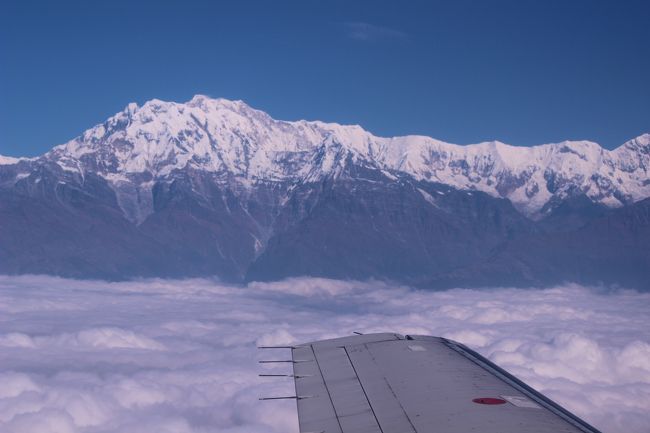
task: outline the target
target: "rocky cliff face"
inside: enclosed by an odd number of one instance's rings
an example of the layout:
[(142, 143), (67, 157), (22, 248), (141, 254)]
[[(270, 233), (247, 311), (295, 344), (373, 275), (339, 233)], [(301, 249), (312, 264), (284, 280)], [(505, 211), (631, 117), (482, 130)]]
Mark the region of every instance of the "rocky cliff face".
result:
[[(610, 152), (587, 140), (518, 148), (497, 142), (460, 146), (418, 136), (379, 138), (359, 127), (305, 121), (281, 122), (241, 102), (197, 96), (185, 104), (152, 100), (140, 107), (131, 103), (125, 110), (40, 157), (31, 159), (0, 158), (0, 272), (104, 277), (216, 275), (234, 281), (313, 275), (347, 278), (389, 278), (430, 287), (455, 285), (544, 284), (565, 280), (604, 282), (628, 281), (615, 272), (605, 275), (593, 268), (603, 260), (583, 260), (581, 246), (594, 248), (587, 238), (602, 234), (589, 227), (645, 209), (643, 200), (650, 196), (650, 134), (643, 135)], [(609, 238), (593, 253), (604, 257), (617, 251), (637, 263), (649, 264), (646, 249)], [(570, 239), (581, 270), (548, 265)], [(647, 236), (647, 221), (635, 229), (638, 237)], [(627, 272), (646, 275), (636, 266)]]

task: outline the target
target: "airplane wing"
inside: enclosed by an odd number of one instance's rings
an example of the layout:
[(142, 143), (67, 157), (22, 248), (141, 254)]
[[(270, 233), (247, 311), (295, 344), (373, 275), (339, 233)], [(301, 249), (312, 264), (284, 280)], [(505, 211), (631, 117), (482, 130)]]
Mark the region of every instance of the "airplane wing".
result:
[(292, 347), (292, 360), (297, 400), (300, 433), (561, 433), (600, 433), (596, 429), (464, 345), (447, 339), (428, 336), (405, 336), (387, 333), (361, 335), (314, 342)]

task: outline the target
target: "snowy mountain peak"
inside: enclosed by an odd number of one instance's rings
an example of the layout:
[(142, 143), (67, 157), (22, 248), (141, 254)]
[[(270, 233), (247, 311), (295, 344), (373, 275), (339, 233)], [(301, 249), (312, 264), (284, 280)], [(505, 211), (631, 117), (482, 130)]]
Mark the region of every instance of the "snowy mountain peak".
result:
[(418, 180), (446, 184), (458, 189), (483, 191), (493, 196), (507, 198), (524, 213), (531, 216), (539, 215), (552, 199), (559, 200), (577, 193), (584, 193), (594, 201), (611, 206), (618, 206), (650, 196), (650, 134), (644, 134), (610, 152), (591, 141), (571, 141), (528, 147), (515, 146), (496, 141), (461, 146), (422, 136), (410, 136), (389, 138), (377, 137), (357, 125), (344, 125), (314, 121), (279, 121), (241, 101), (197, 95), (185, 104), (154, 99), (140, 106), (132, 102), (122, 111), (67, 143), (56, 147), (43, 157), (70, 171), (93, 171), (116, 185), (141, 182), (143, 172), (147, 179), (164, 180), (176, 170), (190, 168), (216, 174), (218, 178), (238, 184), (237, 190), (245, 189), (258, 182), (312, 182), (327, 176), (338, 176), (349, 161), (378, 169), (385, 173), (402, 173)]
[(0, 155), (0, 165), (12, 165), (17, 163), (21, 160), (18, 158), (11, 157)]
[(644, 149), (646, 153), (650, 153), (650, 133), (646, 133), (626, 142), (622, 147), (636, 151), (640, 151)]
[(127, 115), (132, 116), (139, 107), (138, 107), (137, 103), (133, 102), (132, 102), (128, 104), (124, 111)]
[(185, 104), (188, 105), (199, 106), (209, 108), (221, 107), (226, 109), (230, 109), (235, 111), (239, 111), (243, 109), (253, 110), (254, 109), (241, 100), (231, 100), (224, 98), (212, 98), (208, 96), (200, 94), (193, 96), (193, 98)]

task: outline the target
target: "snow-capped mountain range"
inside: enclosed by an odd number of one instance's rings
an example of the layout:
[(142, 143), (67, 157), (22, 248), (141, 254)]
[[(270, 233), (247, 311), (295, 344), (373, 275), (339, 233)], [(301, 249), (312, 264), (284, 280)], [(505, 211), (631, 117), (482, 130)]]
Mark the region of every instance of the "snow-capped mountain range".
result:
[(422, 136), (378, 137), (358, 126), (312, 121), (280, 121), (239, 101), (196, 96), (186, 103), (151, 100), (140, 107), (135, 103), (74, 139), (36, 158), (0, 158), (0, 273), (38, 273), (115, 279), (148, 276), (215, 276), (232, 281), (269, 280), (301, 275), (343, 278), (388, 278), (424, 287), (519, 285), (547, 285), (566, 281), (625, 284), (650, 290), (650, 134), (642, 135), (610, 151), (590, 141), (571, 141), (528, 147), (513, 146), (499, 142), (457, 145)]
[[(467, 145), (455, 145), (424, 136), (378, 137), (356, 125), (343, 125), (313, 121), (280, 121), (241, 102), (197, 95), (185, 104), (152, 100), (140, 107), (132, 102), (124, 110), (65, 144), (57, 146), (42, 157), (55, 162), (68, 171), (79, 172), (93, 171), (115, 185), (137, 182), (144, 190), (155, 179), (164, 178), (176, 170), (188, 167), (214, 173), (243, 187), (259, 182), (289, 181), (296, 182), (314, 181), (340, 173), (349, 157), (354, 163), (381, 168), (388, 176), (405, 173), (419, 180), (442, 183), (458, 189), (483, 191), (495, 197), (508, 198), (522, 213), (538, 219), (544, 207), (552, 198), (561, 199), (571, 194), (584, 193), (595, 202), (611, 207), (618, 207), (650, 196), (650, 134), (644, 134), (611, 151), (589, 141), (571, 141), (527, 147), (514, 146), (496, 141)], [(6, 164), (19, 161), (5, 158), (0, 162)]]

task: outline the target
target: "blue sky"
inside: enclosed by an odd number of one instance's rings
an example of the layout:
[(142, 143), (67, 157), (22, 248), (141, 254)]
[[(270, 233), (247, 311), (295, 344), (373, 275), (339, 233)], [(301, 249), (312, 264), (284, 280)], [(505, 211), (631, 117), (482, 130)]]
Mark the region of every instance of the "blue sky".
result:
[(422, 134), (462, 144), (495, 139), (522, 146), (569, 139), (591, 139), (611, 148), (650, 129), (650, 1), (549, 0), (447, 1), (220, 1), (62, 1), (4, 0), (0, 17), (0, 155), (33, 156), (70, 139), (134, 101), (140, 103), (152, 98), (185, 101), (197, 93), (243, 100), (277, 118), (290, 120), (303, 118), (358, 124), (378, 135)]

